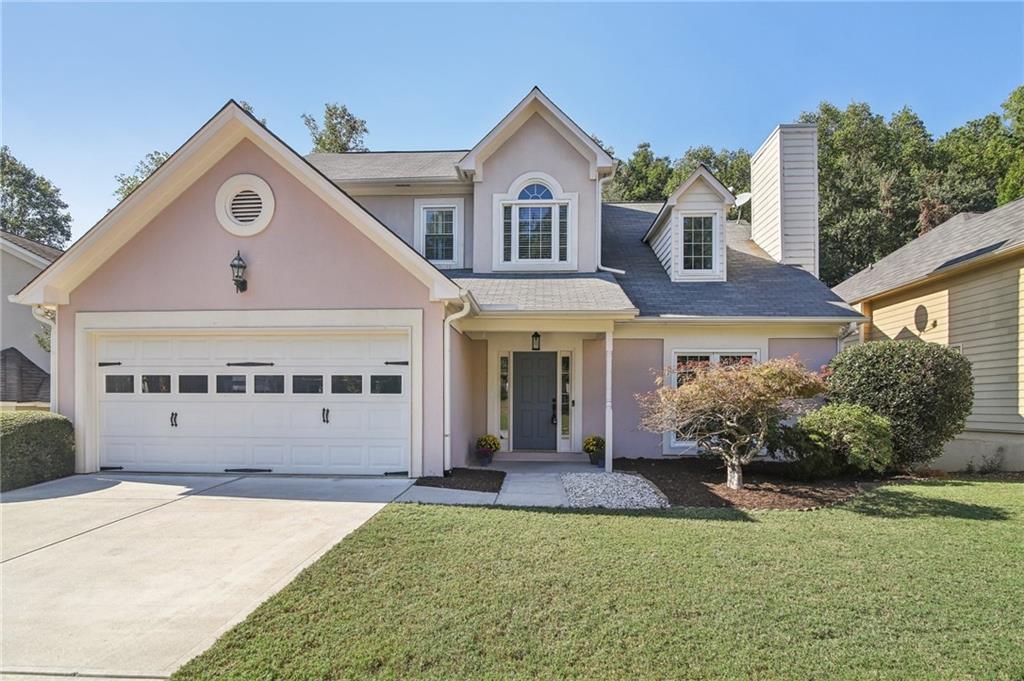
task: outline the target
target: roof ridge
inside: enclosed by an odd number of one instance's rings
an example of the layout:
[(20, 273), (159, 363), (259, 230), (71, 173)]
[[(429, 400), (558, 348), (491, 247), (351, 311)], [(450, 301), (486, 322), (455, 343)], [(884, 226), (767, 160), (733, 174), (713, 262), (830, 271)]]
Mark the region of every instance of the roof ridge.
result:
[(469, 150), (463, 149), (423, 149), (419, 150), (351, 150), (343, 152), (311, 152), (305, 156), (322, 155), (342, 156), (347, 155), (376, 154), (394, 154), (405, 153), (409, 154), (426, 153), (464, 153)]

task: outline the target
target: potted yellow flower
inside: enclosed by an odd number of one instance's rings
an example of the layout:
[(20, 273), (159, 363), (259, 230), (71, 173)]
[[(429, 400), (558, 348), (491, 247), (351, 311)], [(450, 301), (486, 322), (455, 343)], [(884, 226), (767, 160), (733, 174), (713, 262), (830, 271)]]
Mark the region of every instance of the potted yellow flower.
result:
[(500, 449), (500, 441), (495, 435), (487, 434), (478, 438), (476, 442), (476, 454), (478, 461), (483, 467), (491, 464), (493, 458), (493, 454)]
[(590, 435), (583, 440), (583, 451), (589, 455), (590, 463), (596, 466), (603, 466), (605, 457), (605, 440), (602, 436), (596, 435)]

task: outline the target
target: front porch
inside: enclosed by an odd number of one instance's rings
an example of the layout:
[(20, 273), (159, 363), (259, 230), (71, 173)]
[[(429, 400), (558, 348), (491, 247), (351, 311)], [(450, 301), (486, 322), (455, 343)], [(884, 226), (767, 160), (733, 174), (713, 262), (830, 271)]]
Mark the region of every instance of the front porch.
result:
[[(480, 434), (489, 433), (498, 437), (502, 448), (494, 455), (495, 463), (538, 462), (589, 465), (588, 456), (582, 452), (585, 437), (597, 435), (605, 439), (605, 470), (610, 471), (612, 459), (612, 378), (613, 322), (609, 320), (504, 319), (474, 318), (465, 320), (461, 328), (464, 371), (470, 379), (462, 383), (471, 391), (467, 402), (472, 415), (471, 449), (461, 464), (458, 449), (459, 438), (454, 439), (452, 465), (474, 465), (472, 443)], [(453, 374), (458, 361), (453, 354)], [(453, 386), (459, 383), (453, 375)]]

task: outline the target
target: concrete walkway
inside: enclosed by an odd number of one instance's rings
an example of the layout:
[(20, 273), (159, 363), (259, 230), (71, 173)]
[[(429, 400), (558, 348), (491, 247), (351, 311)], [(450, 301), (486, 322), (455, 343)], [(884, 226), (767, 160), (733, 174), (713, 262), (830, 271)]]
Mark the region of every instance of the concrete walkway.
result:
[(593, 472), (601, 470), (586, 463), (565, 462), (495, 462), (490, 468), (507, 472), (501, 490), (498, 494), (462, 490), (412, 486), (395, 501), (402, 502), (459, 505), (486, 505), (532, 507), (559, 507), (568, 506), (569, 502), (561, 481), (561, 474), (568, 472)]
[(3, 608), (0, 623), (0, 678), (28, 675), (162, 678), (211, 645), (216, 638), (293, 579), (297, 573), (407, 489), (408, 479), (182, 475), (127, 475), (100, 474), (75, 476), (3, 494), (0, 509), (2, 525), (0, 592)]

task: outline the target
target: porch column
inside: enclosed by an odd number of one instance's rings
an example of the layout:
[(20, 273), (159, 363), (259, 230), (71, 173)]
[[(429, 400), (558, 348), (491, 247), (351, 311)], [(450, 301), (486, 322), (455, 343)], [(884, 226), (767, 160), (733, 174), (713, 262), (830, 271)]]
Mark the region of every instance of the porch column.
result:
[(612, 472), (613, 450), (613, 411), (612, 394), (613, 329), (605, 332), (606, 365), (605, 388), (605, 441), (606, 445), (605, 454), (605, 472)]

